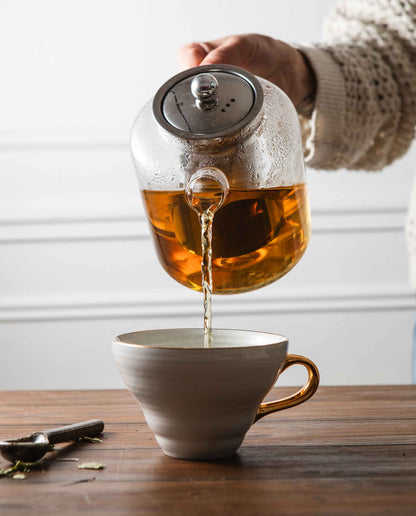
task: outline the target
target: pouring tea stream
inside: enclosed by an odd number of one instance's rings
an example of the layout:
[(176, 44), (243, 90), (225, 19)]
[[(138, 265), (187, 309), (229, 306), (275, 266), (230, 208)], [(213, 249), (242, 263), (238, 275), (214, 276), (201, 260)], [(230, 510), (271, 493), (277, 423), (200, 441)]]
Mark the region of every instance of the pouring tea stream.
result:
[(222, 205), (228, 193), (229, 186), (226, 178), (220, 170), (213, 168), (205, 168), (197, 171), (191, 178), (186, 188), (186, 198), (189, 205), (194, 208), (198, 215), (201, 227), (201, 261), (202, 287), (204, 299), (204, 347), (210, 347), (212, 343), (212, 231), (214, 216), (216, 212)]

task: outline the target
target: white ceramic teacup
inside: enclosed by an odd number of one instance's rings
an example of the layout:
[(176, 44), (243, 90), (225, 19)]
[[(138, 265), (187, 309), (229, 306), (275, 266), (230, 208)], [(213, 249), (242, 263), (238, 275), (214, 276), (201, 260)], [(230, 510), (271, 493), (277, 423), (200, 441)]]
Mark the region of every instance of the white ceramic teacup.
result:
[[(211, 459), (229, 456), (239, 448), (246, 433), (253, 423), (265, 415), (302, 403), (313, 395), (319, 385), (319, 373), (313, 362), (303, 356), (287, 354), (288, 340), (283, 336), (267, 333), (239, 330), (213, 330), (213, 347), (204, 349), (203, 329), (167, 329), (136, 332), (120, 335), (112, 341), (113, 353), (121, 375), (125, 383), (140, 403), (146, 420), (164, 453), (175, 458), (190, 459)], [(308, 372), (308, 381), (301, 390), (285, 399), (264, 403), (262, 401), (282, 371), (296, 363), (304, 365)]]

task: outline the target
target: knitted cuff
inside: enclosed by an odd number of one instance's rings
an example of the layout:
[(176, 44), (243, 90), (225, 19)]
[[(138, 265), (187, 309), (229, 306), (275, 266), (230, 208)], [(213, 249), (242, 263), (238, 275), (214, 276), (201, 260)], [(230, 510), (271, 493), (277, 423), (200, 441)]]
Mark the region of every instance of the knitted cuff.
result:
[(316, 47), (297, 47), (307, 58), (316, 75), (317, 85), (317, 91), (314, 110), (309, 121), (310, 127), (310, 133), (306, 141), (305, 158), (307, 165), (316, 168), (337, 168), (337, 163), (341, 158), (340, 154), (343, 147), (345, 116), (345, 83), (340, 67), (333, 59), (327, 51)]

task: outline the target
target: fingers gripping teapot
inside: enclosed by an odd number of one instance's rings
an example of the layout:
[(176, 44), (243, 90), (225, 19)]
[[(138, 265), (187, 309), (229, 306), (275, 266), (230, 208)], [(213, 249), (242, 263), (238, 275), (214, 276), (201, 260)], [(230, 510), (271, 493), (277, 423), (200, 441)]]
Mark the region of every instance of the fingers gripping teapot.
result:
[(271, 283), (285, 274), (297, 263), (305, 251), (310, 235), (310, 217), (300, 130), (296, 111), (288, 98), (277, 86), (242, 69), (227, 65), (207, 65), (182, 72), (165, 83), (150, 102), (145, 105), (137, 117), (132, 130), (131, 147), (146, 210), (160, 263), (175, 280), (194, 290), (201, 290), (201, 228), (197, 210), (204, 206), (215, 211), (212, 229), (212, 281), (214, 294), (227, 294), (250, 291)]

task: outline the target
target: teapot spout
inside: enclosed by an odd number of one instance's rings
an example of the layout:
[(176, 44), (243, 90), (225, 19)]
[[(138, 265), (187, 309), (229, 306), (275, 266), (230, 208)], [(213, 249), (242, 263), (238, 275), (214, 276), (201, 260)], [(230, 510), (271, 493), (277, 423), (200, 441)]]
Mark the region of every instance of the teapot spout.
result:
[(226, 176), (221, 170), (215, 167), (204, 167), (192, 174), (186, 186), (185, 192), (188, 205), (200, 214), (204, 212), (214, 213), (221, 207), (228, 195), (229, 189), (229, 184)]

